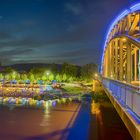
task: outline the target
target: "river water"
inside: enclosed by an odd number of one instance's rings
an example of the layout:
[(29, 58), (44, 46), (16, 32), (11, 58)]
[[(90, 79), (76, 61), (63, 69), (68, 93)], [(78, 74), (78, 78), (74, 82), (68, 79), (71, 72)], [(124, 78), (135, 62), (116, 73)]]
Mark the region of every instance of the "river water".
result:
[(89, 140), (130, 140), (132, 139), (126, 128), (118, 115), (116, 111), (110, 102), (104, 103), (95, 103), (94, 101), (90, 103), (86, 101), (78, 102), (70, 102), (66, 103), (58, 104), (56, 106), (44, 108), (22, 107), (0, 106), (0, 140)]

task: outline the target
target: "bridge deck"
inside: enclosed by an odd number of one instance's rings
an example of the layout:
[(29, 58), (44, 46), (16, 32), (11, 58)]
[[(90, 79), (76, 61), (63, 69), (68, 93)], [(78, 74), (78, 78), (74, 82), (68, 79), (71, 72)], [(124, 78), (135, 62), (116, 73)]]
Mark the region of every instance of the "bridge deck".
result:
[[(105, 91), (110, 100), (116, 109), (121, 118), (129, 131), (134, 140), (140, 140), (140, 119), (139, 115), (140, 111), (138, 106), (137, 109), (134, 109), (134, 105), (129, 103), (128, 100), (132, 100), (133, 99), (134, 101), (134, 96), (133, 98), (132, 94), (137, 94), (133, 92), (135, 91), (133, 91), (128, 93), (124, 90), (123, 89), (123, 85), (119, 86), (121, 85), (117, 83), (118, 84), (118, 88), (114, 90), (111, 88), (114, 86), (109, 79), (104, 79), (102, 84)], [(132, 96), (131, 98), (126, 98), (127, 94), (128, 94)], [(124, 94), (125, 92), (125, 96), (121, 96)], [(128, 90), (128, 86), (125, 87), (125, 88), (127, 87)], [(120, 86), (120, 90), (119, 88)], [(130, 88), (129, 90), (131, 90)], [(138, 97), (137, 99), (139, 99)], [(115, 83), (116, 85), (116, 82)], [(140, 97), (140, 94), (139, 95)]]

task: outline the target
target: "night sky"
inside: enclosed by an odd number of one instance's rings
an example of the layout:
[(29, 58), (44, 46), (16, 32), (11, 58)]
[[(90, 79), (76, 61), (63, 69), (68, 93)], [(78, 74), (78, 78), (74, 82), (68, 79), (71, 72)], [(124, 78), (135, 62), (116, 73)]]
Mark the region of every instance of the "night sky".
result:
[(100, 64), (102, 52), (104, 38), (108, 27), (111, 22), (120, 12), (129, 7), (133, 0), (0, 0), (0, 61), (5, 65), (19, 63), (60, 63), (67, 62), (76, 64), (81, 65), (88, 63), (95, 63)]

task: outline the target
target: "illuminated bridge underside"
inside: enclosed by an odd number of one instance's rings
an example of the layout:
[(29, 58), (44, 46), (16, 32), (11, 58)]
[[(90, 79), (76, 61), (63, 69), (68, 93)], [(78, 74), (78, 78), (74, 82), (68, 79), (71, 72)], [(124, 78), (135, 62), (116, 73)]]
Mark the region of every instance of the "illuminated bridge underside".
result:
[(110, 27), (106, 37), (103, 54), (102, 61), (101, 69), (102, 77), (102, 83), (105, 90), (109, 98), (114, 106), (118, 112), (124, 123), (128, 129), (134, 140), (140, 140), (140, 86), (140, 72), (140, 3), (131, 7), (130, 9), (126, 10), (121, 14), (117, 17)]
[(139, 54), (140, 44), (134, 40), (134, 39), (127, 36), (120, 36), (116, 37), (115, 37), (109, 42), (105, 52), (105, 54), (103, 66), (103, 76), (106, 77), (111, 78), (116, 80), (125, 81), (129, 83), (135, 81), (135, 82), (139, 80), (138, 72)]
[(125, 81), (129, 83), (134, 82), (138, 83), (139, 79), (139, 71), (138, 71), (140, 43), (139, 44), (140, 36), (140, 11), (136, 11), (131, 13), (131, 12), (127, 15), (125, 16), (116, 23), (108, 35), (106, 40), (104, 52), (103, 56), (102, 69), (102, 75), (105, 77), (111, 78), (116, 80)]

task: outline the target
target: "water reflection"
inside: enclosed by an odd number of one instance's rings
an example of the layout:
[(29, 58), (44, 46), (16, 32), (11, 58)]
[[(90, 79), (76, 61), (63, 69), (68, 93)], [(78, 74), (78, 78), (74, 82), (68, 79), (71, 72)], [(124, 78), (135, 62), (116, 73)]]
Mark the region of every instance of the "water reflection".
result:
[[(100, 140), (132, 140), (132, 138), (129, 133), (127, 129), (119, 116), (115, 109), (111, 103), (106, 101), (102, 102), (97, 102), (96, 104), (93, 100), (91, 107), (91, 114), (92, 112), (91, 119), (92, 124), (91, 122), (90, 140), (97, 138), (95, 139)], [(92, 136), (94, 131), (97, 135)], [(96, 123), (96, 127), (95, 125)]]
[[(44, 113), (42, 121), (40, 124), (40, 126), (44, 126), (42, 127), (46, 126), (49, 126), (48, 121), (49, 123), (50, 115), (50, 109), (48, 105), (47, 105), (45, 109), (44, 107)], [(48, 103), (49, 102), (45, 103), (48, 104)]]
[(100, 114), (100, 108), (99, 110), (100, 104), (99, 103), (95, 103), (95, 101), (93, 100), (91, 105), (92, 107), (91, 108), (91, 112), (92, 114), (96, 114), (96, 115)]
[(48, 108), (53, 106), (54, 107), (58, 104), (63, 104), (61, 103), (65, 104), (67, 102), (72, 102), (74, 100), (81, 100), (78, 98), (63, 98), (51, 100), (46, 100), (48, 101), (42, 100), (37, 100), (30, 98), (13, 97), (12, 97), (0, 97), (0, 104), (12, 107), (17, 106), (23, 106), (23, 107), (25, 106), (30, 107), (28, 106), (33, 107), (41, 108), (39, 107)]
[(9, 99), (5, 98), (7, 99), (3, 101), (0, 106), (0, 114), (1, 118), (0, 119), (0, 123), (3, 128), (1, 126), (0, 131), (0, 139), (5, 140), (17, 140), (22, 139), (24, 140), (33, 139), (42, 140), (40, 139), (58, 140), (62, 138), (66, 139), (67, 135), (70, 133), (71, 127), (72, 127), (78, 112), (77, 108), (79, 108), (80, 103), (73, 102), (69, 102), (69, 99), (56, 100), (40, 101), (35, 101), (31, 99), (24, 99), (24, 104), (17, 102), (14, 101), (20, 99), (12, 99), (12, 103), (8, 103)]
[[(86, 100), (79, 102), (79, 99), (65, 98), (45, 101), (43, 100), (36, 100), (29, 98), (0, 98), (0, 123), (2, 127), (0, 127), (0, 140), (29, 140), (33, 139), (40, 140), (86, 140), (90, 139), (93, 140), (130, 140), (131, 138), (128, 132), (123, 123), (119, 117), (114, 107), (109, 102), (105, 103), (95, 103), (94, 101), (91, 103)], [(90, 130), (90, 135), (89, 133)]]

